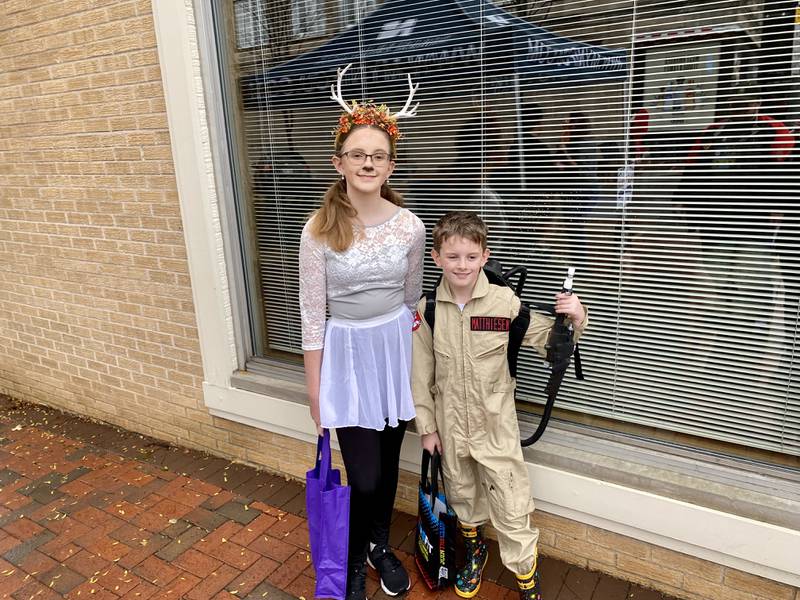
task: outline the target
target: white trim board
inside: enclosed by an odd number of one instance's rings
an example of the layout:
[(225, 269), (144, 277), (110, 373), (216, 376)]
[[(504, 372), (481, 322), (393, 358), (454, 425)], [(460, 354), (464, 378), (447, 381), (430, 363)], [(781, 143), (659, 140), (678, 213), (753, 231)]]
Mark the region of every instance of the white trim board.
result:
[(231, 374), (237, 367), (234, 326), (217, 187), (214, 176), (214, 157), (212, 153), (193, 9), (191, 0), (152, 0), (156, 36), (183, 227), (205, 380), (227, 387)]
[[(230, 387), (230, 375), (241, 362), (237, 353), (222, 224), (217, 185), (214, 180), (213, 155), (210, 139), (192, 0), (153, 0), (152, 3), (171, 139), (204, 369), (204, 397), (211, 414), (313, 443), (315, 436), (306, 405)], [(786, 529), (560, 470), (531, 464), (529, 468), (534, 496), (542, 510), (791, 585), (800, 586), (800, 532)], [(409, 433), (402, 454), (403, 469), (418, 472), (420, 449), (418, 436)]]

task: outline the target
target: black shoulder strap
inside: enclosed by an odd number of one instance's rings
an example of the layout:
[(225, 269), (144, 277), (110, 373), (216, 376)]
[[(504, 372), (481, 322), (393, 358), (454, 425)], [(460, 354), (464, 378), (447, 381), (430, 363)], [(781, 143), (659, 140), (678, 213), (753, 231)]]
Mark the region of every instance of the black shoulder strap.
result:
[(518, 315), (512, 320), (509, 330), (509, 339), (507, 353), (507, 357), (510, 374), (512, 378), (516, 378), (517, 372), (517, 365), (519, 352), (525, 335), (528, 329), (530, 322), (530, 309), (526, 304), (522, 303)]
[(576, 379), (581, 380), (585, 379), (582, 369), (582, 363), (579, 348), (579, 344), (576, 343), (573, 355), (573, 360), (575, 375)]
[(425, 293), (426, 303), (424, 313), (424, 318), (431, 330), (431, 334), (433, 335), (435, 322), (436, 296), (436, 292), (438, 285), (433, 290)]

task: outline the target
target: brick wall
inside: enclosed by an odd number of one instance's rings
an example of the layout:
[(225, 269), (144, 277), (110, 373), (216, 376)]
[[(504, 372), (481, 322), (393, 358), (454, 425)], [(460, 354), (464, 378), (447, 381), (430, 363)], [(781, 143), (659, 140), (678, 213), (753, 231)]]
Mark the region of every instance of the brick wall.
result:
[[(313, 448), (305, 443), (210, 416), (201, 401), (202, 371), (152, 18), (150, 0), (6, 0), (0, 4), (0, 345), (0, 392), (107, 421), (123, 427), (301, 478), (313, 458)], [(683, 598), (800, 599), (800, 591), (537, 511), (535, 519), (541, 531), (544, 553), (662, 589)], [(402, 474), (398, 505), (407, 511), (415, 511), (416, 474)]]
[[(13, 395), (93, 416), (172, 440), (183, 438), (198, 423), (208, 427), (214, 425), (202, 406), (200, 360), (151, 10), (149, 1), (11, 1), (0, 3), (0, 215), (0, 389)], [(209, 436), (197, 444), (216, 449)]]
[(82, 414), (173, 442), (301, 477), (314, 451), (306, 444), (210, 416), (202, 401), (202, 370), (150, 0), (6, 0), (0, 4), (0, 341), (0, 393)]

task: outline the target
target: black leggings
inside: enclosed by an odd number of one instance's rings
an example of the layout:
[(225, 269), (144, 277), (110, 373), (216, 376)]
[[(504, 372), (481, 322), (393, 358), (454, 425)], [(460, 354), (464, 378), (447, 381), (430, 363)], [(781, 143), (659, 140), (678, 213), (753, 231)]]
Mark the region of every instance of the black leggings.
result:
[(337, 435), (347, 475), (348, 483), (351, 487), (350, 515), (349, 564), (353, 566), (364, 564), (368, 543), (387, 544), (398, 479), (400, 449), (408, 422), (400, 421), (397, 427), (386, 427), (381, 431), (355, 427), (337, 428)]

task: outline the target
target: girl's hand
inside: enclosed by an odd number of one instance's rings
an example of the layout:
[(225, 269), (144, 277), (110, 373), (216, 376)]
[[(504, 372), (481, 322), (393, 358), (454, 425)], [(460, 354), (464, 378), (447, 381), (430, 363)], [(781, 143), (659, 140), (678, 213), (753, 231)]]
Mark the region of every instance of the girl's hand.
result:
[(437, 431), (429, 434), (422, 434), (421, 439), (422, 447), (432, 455), (435, 448), (441, 455), (442, 451), (442, 445), (439, 437)]
[(323, 435), (323, 429), (321, 426), (319, 397), (320, 391), (320, 379), (323, 350), (310, 350), (304, 352), (304, 359), (306, 386), (309, 401), (311, 417), (315, 424), (319, 435)]
[(580, 326), (583, 322), (586, 316), (586, 312), (580, 301), (579, 297), (574, 294), (557, 293), (556, 298), (555, 309), (557, 313), (565, 315), (570, 318), (574, 326)]
[(310, 411), (311, 417), (314, 422), (315, 423), (318, 435), (323, 435), (323, 429), (321, 426), (320, 409), (318, 399), (316, 402), (311, 398), (310, 405)]

